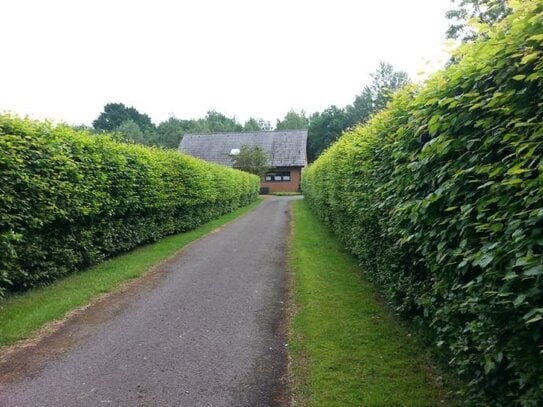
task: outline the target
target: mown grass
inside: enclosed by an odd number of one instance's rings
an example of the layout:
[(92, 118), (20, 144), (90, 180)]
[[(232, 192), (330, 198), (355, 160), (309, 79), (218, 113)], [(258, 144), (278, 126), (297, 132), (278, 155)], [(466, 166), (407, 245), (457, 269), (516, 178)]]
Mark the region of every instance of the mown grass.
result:
[(9, 296), (0, 302), (0, 346), (9, 345), (19, 340), (28, 338), (32, 333), (47, 323), (51, 321), (63, 318), (67, 312), (84, 305), (100, 294), (112, 291), (122, 283), (140, 276), (154, 265), (167, 258), (186, 245), (254, 208), (262, 201), (261, 197), (257, 202), (216, 219), (203, 225), (195, 230), (170, 236), (122, 255), (115, 257), (81, 272), (70, 275), (50, 285), (31, 290), (25, 293)]
[(272, 192), (268, 194), (274, 196), (296, 196), (303, 195), (299, 192)]
[(399, 322), (390, 310), (379, 300), (371, 284), (364, 278), (355, 259), (344, 251), (339, 243), (311, 212), (303, 201), (295, 201), (293, 205), (293, 228), (290, 248), (289, 263), (294, 275), (294, 310), (289, 343), (293, 381), (293, 396), (298, 406), (423, 406), (456, 405), (451, 390), (444, 387), (441, 373), (434, 367), (430, 356)]

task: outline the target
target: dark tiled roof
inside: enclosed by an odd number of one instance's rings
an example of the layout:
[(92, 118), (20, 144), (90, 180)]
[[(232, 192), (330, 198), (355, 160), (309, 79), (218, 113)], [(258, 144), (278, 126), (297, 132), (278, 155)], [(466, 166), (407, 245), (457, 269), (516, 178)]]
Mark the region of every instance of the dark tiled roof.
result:
[(306, 154), (307, 130), (295, 130), (290, 131), (249, 132), (235, 133), (185, 134), (181, 141), (179, 148), (181, 152), (212, 162), (228, 166), (232, 165), (230, 153), (233, 149), (239, 149), (244, 145), (252, 146), (257, 145), (264, 149), (270, 155), (270, 165), (274, 167), (297, 166), (306, 166)]

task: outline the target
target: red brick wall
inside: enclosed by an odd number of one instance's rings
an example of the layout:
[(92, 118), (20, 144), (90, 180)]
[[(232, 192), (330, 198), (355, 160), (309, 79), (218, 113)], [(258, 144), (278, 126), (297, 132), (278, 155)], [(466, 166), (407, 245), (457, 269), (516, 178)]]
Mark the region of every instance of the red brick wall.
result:
[(270, 170), (270, 172), (277, 171), (290, 171), (291, 175), (291, 181), (264, 181), (264, 177), (261, 181), (261, 186), (268, 188), (270, 193), (277, 192), (297, 192), (299, 189), (301, 178), (301, 167), (284, 167), (276, 169)]

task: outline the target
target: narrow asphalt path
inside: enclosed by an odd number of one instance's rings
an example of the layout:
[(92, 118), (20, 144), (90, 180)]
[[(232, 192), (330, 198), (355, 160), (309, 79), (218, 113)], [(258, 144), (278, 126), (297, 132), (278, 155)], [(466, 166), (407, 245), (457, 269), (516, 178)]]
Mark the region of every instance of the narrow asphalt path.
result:
[(23, 371), (0, 384), (0, 406), (167, 406), (279, 406), (284, 395), (283, 377), (286, 364), (285, 336), (281, 326), (285, 297), (286, 273), (285, 269), (290, 197), (273, 197), (267, 199), (253, 211), (192, 244), (161, 266), (165, 270), (147, 287), (118, 294), (119, 300), (108, 300), (101, 316), (100, 306), (87, 308), (79, 317), (80, 322), (49, 339), (49, 348), (61, 347), (53, 352), (41, 343), (25, 352), (27, 361), (23, 367), (17, 365), (18, 356), (11, 357), (14, 371)]

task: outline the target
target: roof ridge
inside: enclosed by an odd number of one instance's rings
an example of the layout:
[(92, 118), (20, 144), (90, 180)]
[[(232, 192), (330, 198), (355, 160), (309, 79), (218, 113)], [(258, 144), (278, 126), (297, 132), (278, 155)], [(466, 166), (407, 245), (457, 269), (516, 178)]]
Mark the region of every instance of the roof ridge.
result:
[(281, 131), (243, 132), (192, 133), (187, 133), (182, 139), (179, 146), (179, 150), (188, 154), (210, 161), (225, 165), (231, 165), (231, 162), (229, 153), (232, 148), (240, 148), (243, 144), (252, 145), (258, 145), (265, 149), (269, 154), (274, 166), (286, 166), (293, 165), (306, 166), (307, 131), (303, 130), (297, 130), (289, 131), (279, 130)]

